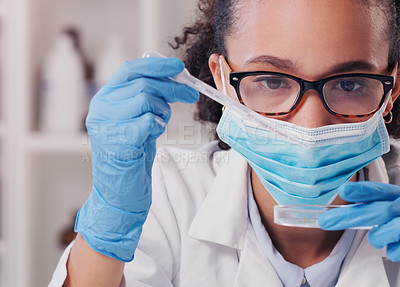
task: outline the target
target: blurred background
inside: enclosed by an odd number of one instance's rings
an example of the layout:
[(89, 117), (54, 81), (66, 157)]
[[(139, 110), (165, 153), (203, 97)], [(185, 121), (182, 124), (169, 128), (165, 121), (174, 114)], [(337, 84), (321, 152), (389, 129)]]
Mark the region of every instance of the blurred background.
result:
[[(47, 286), (61, 254), (72, 237), (75, 214), (87, 197), (91, 188), (91, 166), (90, 144), (83, 125), (89, 102), (91, 98), (123, 61), (140, 57), (144, 51), (151, 49), (169, 56), (177, 55), (167, 44), (182, 30), (183, 25), (192, 22), (197, 0), (0, 0), (0, 286), (26, 287)], [(193, 121), (194, 105), (174, 104), (170, 125), (158, 144), (178, 146), (189, 149), (197, 148), (208, 141), (213, 132), (210, 128)]]

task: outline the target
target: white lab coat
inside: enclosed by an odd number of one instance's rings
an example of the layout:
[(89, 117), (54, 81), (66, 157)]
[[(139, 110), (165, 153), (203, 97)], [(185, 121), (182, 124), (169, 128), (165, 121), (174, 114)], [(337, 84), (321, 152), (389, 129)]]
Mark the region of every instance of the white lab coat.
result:
[[(161, 148), (153, 168), (153, 204), (147, 220), (133, 261), (126, 265), (124, 274), (126, 287), (245, 287), (277, 287), (282, 285), (274, 269), (265, 256), (258, 243), (248, 217), (247, 200), (247, 163), (235, 150), (221, 151), (214, 142), (195, 152)], [(348, 286), (379, 287), (400, 286), (399, 272), (400, 265), (386, 260), (384, 251), (373, 248), (368, 242), (365, 231), (357, 231), (354, 241), (344, 262), (337, 286)], [(368, 166), (370, 181), (388, 182), (384, 161), (380, 158)], [(62, 286), (66, 275), (66, 263), (71, 245), (64, 253), (54, 274), (50, 287)], [(399, 166), (398, 161), (392, 164), (390, 173), (398, 176), (390, 181), (400, 183)]]

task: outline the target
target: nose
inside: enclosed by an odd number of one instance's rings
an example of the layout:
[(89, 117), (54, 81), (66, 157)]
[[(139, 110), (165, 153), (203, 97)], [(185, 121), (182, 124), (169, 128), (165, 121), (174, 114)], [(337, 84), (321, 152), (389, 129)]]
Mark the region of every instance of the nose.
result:
[(324, 106), (320, 97), (319, 92), (313, 89), (308, 89), (304, 94), (300, 103), (293, 112), (287, 116), (291, 116), (284, 120), (286, 120), (297, 125), (307, 128), (314, 128), (337, 123), (338, 120), (336, 116), (328, 112)]

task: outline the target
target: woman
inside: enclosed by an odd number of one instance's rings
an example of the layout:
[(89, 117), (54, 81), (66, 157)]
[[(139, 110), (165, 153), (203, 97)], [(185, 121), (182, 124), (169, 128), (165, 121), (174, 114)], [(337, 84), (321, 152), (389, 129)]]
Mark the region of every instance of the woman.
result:
[[(400, 136), (397, 98), (400, 93), (398, 77), (400, 4), (396, 1), (327, 0), (323, 1), (284, 1), (202, 0), (198, 21), (176, 42), (187, 46), (186, 63), (192, 74), (209, 83), (213, 80), (219, 90), (265, 116), (265, 126), (256, 125), (227, 108), (222, 112), (221, 107), (203, 97), (200, 102), (199, 118), (219, 123), (217, 133), (229, 146), (214, 142), (196, 152), (161, 149), (155, 161), (155, 140), (163, 132), (170, 115), (169, 102), (181, 101), (190, 103), (198, 100), (198, 94), (189, 87), (167, 80), (183, 71), (183, 63), (176, 59), (141, 59), (125, 63), (93, 99), (87, 121), (93, 152), (93, 188), (89, 198), (80, 211), (76, 223), (77, 239), (65, 252), (54, 275), (52, 286), (163, 286), (400, 286), (399, 273), (400, 248), (399, 205), (400, 187), (388, 183), (400, 183), (398, 161), (390, 154), (387, 170), (381, 156), (389, 150), (384, 120), (393, 138)], [(353, 202), (361, 204), (328, 212), (318, 220), (321, 227), (327, 230), (280, 226), (273, 223), (273, 206), (277, 204), (347, 204)], [(372, 231), (346, 229), (360, 226), (375, 226)], [(267, 129), (268, 125), (275, 127), (275, 133)], [(377, 248), (387, 247), (387, 252)]]

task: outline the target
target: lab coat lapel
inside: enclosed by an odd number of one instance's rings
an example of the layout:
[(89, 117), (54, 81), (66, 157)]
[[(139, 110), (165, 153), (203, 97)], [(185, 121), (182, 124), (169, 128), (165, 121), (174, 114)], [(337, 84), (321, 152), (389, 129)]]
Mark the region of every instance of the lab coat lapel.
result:
[[(368, 241), (367, 231), (359, 230), (356, 234), (352, 246), (349, 251), (343, 264), (342, 270), (336, 286), (339, 287), (355, 286), (372, 287), (390, 287), (387, 276), (382, 257), (384, 254), (383, 250), (378, 250), (371, 246)], [(386, 172), (385, 164), (382, 158), (379, 158), (367, 166), (368, 178), (369, 181), (389, 183), (388, 176)]]
[(369, 243), (367, 233), (366, 231), (358, 231), (355, 237), (351, 248), (345, 259), (340, 276), (338, 280), (337, 287), (359, 286), (368, 287), (390, 287), (383, 262), (382, 257), (382, 252), (372, 247)]
[(368, 181), (377, 182), (389, 183), (389, 179), (386, 168), (385, 164), (382, 158), (380, 157), (371, 163), (367, 166), (368, 178), (367, 176)]
[(227, 159), (216, 172), (216, 176), (209, 192), (206, 198), (200, 207), (193, 220), (189, 230), (189, 235), (193, 238), (211, 242), (238, 249), (243, 249), (248, 222), (247, 195), (247, 171), (248, 165), (245, 159), (232, 149), (229, 150)]
[(264, 254), (257, 240), (253, 228), (249, 224), (244, 249), (239, 254), (240, 261), (237, 274), (235, 280), (234, 287), (282, 287), (282, 284), (273, 267)]
[[(239, 265), (235, 280), (234, 287), (262, 287), (282, 287), (282, 284), (270, 262), (265, 258), (264, 254), (260, 248), (248, 218), (247, 195), (247, 171), (248, 165), (245, 159), (231, 149), (228, 154), (228, 159), (218, 170), (210, 191), (195, 216), (188, 233), (192, 238), (222, 245), (237, 249), (240, 257)], [(390, 287), (382, 260), (381, 251), (374, 249), (369, 243), (365, 232), (359, 231), (354, 239), (361, 243), (354, 242), (343, 264), (342, 270), (336, 287), (360, 286), (367, 287)], [(382, 171), (384, 164), (381, 158), (368, 165), (370, 180), (387, 182), (387, 176)]]
[(189, 235), (193, 238), (219, 244), (237, 249), (239, 260), (238, 270), (235, 279), (234, 287), (256, 287), (260, 286), (277, 287), (282, 287), (281, 282), (272, 266), (265, 256), (259, 245), (248, 217), (247, 192), (247, 173), (248, 165), (246, 160), (231, 148), (228, 155), (228, 160), (218, 171), (211, 189), (196, 215), (189, 230)]

